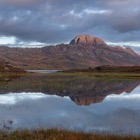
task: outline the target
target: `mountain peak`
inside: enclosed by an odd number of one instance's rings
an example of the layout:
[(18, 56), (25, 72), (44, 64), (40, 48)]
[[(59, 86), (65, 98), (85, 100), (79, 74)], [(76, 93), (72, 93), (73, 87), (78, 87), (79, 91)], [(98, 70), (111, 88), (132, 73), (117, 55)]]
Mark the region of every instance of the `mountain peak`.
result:
[(87, 35), (80, 35), (76, 36), (73, 40), (71, 40), (70, 44), (74, 45), (81, 44), (95, 45), (107, 45), (102, 39), (95, 37)]

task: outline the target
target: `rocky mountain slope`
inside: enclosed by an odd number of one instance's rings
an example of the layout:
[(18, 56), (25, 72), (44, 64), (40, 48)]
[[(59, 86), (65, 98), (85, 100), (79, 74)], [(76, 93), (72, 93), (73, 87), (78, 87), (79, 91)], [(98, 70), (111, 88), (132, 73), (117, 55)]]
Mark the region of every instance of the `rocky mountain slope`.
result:
[(41, 48), (18, 48), (0, 47), (0, 61), (8, 62), (9, 63), (15, 66), (20, 67), (26, 69), (80, 69), (102, 65), (110, 65), (123, 66), (140, 65), (140, 56), (133, 51), (132, 49), (128, 48), (123, 48), (119, 46), (113, 47), (112, 47), (108, 45), (101, 39), (96, 37), (92, 37), (87, 35), (78, 35), (68, 44), (61, 44), (54, 46), (48, 46)]

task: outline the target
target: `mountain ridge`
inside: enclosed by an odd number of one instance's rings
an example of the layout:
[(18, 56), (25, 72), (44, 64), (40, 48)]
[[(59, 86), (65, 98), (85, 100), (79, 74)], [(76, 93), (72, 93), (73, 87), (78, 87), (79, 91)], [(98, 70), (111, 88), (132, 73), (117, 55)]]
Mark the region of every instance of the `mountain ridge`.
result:
[(57, 69), (61, 70), (70, 69), (77, 69), (92, 67), (103, 65), (125, 66), (140, 65), (140, 55), (139, 55), (131, 49), (129, 48), (123, 48), (119, 46), (112, 47), (106, 44), (102, 39), (95, 37), (94, 37), (87, 35), (79, 35), (77, 36), (71, 40), (69, 44), (60, 44), (53, 46), (47, 46), (40, 48), (18, 48), (0, 47), (0, 61), (5, 62), (7, 62), (14, 66), (26, 69)]

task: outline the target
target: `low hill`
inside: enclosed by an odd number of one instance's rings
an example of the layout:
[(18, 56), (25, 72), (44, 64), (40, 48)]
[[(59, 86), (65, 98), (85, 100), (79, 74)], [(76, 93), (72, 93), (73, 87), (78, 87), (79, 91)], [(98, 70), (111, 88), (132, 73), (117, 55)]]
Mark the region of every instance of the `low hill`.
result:
[(13, 73), (18, 73), (25, 72), (25, 71), (19, 68), (14, 67), (12, 66), (7, 62), (0, 62), (0, 73), (10, 73), (8, 72)]
[(132, 73), (130, 72), (135, 73), (140, 73), (140, 66), (116, 66), (105, 65), (101, 66), (98, 66), (93, 68), (89, 67), (88, 69), (73, 69), (62, 71), (65, 72), (117, 72), (117, 73), (121, 72), (125, 72)]

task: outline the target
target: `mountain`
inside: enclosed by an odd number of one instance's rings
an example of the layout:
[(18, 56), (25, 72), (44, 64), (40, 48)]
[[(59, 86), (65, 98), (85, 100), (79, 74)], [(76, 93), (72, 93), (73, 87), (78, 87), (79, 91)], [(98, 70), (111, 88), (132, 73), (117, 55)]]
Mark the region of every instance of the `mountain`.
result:
[(42, 48), (18, 48), (0, 47), (0, 61), (8, 62), (9, 63), (14, 66), (19, 67), (26, 69), (79, 69), (98, 66), (103, 65), (126, 66), (137, 65), (140, 65), (140, 56), (131, 49), (129, 48), (123, 48), (119, 46), (117, 46), (113, 47), (106, 44), (102, 39), (95, 37), (94, 37), (87, 35), (79, 35), (72, 39), (69, 44), (61, 44), (53, 46), (46, 46)]

